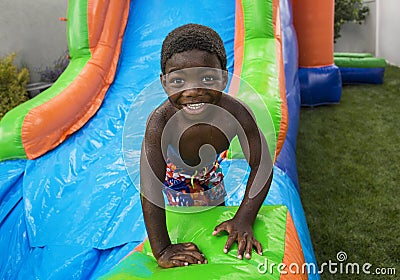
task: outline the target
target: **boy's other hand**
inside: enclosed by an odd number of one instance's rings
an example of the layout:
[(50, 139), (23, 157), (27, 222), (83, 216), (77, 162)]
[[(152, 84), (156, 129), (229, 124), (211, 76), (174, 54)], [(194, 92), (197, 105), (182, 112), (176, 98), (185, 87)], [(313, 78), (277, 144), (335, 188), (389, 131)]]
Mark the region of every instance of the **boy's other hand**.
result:
[(157, 261), (160, 267), (169, 268), (179, 266), (186, 266), (192, 264), (207, 264), (205, 257), (194, 243), (189, 242), (187, 243), (171, 244), (167, 247), (161, 252)]
[(245, 257), (250, 260), (251, 256), (252, 248), (255, 247), (259, 255), (262, 255), (262, 247), (260, 242), (254, 236), (251, 224), (244, 223), (231, 219), (220, 224), (216, 226), (212, 234), (215, 236), (219, 233), (224, 231), (228, 233), (228, 238), (224, 248), (224, 253), (227, 253), (236, 240), (238, 244), (238, 258), (243, 260), (243, 255), (245, 252)]

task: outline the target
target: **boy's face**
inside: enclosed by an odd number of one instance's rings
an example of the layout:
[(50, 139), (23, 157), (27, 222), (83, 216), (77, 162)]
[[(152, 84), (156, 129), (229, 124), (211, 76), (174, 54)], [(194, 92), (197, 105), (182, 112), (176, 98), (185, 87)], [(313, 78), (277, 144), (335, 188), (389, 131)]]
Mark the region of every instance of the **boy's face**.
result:
[(206, 112), (207, 104), (216, 104), (219, 102), (222, 92), (225, 88), (227, 83), (227, 71), (221, 69), (221, 65), (217, 55), (201, 50), (196, 49), (174, 54), (171, 58), (167, 60), (165, 68), (165, 74), (160, 75), (162, 85), (169, 97), (170, 102), (179, 109), (183, 109), (184, 112), (192, 116), (198, 115), (199, 116)]

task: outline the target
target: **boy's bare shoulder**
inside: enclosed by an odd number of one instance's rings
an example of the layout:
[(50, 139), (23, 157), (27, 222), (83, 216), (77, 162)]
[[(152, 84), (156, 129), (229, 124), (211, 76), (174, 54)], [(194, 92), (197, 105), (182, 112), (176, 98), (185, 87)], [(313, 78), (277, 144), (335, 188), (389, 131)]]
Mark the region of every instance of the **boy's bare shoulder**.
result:
[(146, 128), (157, 127), (161, 127), (165, 125), (171, 116), (175, 113), (176, 109), (172, 106), (168, 100), (162, 103), (162, 104), (152, 111), (147, 120)]

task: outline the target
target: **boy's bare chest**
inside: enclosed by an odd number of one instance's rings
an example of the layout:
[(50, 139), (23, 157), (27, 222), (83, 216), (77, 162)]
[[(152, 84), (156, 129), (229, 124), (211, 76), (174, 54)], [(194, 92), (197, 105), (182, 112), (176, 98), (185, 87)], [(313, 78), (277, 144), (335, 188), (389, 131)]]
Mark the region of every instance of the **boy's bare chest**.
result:
[[(185, 129), (175, 134), (173, 143), (178, 143), (178, 147), (180, 155), (186, 164), (193, 165), (199, 164), (200, 160), (199, 154), (203, 153), (210, 154), (205, 157), (215, 158), (215, 153), (220, 153), (229, 148), (229, 144), (234, 136), (232, 129), (228, 125), (223, 127), (217, 127), (213, 125), (205, 124), (196, 124)], [(200, 150), (207, 146), (209, 147), (201, 152)], [(178, 132), (179, 130), (180, 126), (176, 126)]]

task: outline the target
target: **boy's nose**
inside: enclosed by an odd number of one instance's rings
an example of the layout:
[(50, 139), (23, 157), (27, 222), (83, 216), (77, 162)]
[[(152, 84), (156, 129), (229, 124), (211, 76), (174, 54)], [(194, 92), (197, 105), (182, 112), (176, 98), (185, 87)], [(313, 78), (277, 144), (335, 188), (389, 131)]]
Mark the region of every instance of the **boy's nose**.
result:
[(202, 95), (202, 90), (198, 88), (189, 88), (191, 89), (187, 89), (182, 92), (182, 96), (186, 98), (195, 98)]

